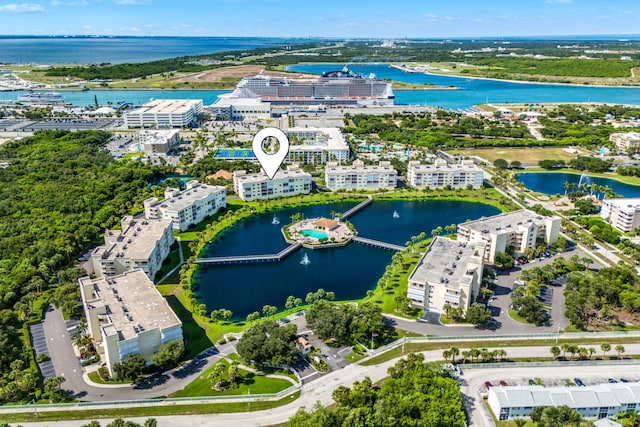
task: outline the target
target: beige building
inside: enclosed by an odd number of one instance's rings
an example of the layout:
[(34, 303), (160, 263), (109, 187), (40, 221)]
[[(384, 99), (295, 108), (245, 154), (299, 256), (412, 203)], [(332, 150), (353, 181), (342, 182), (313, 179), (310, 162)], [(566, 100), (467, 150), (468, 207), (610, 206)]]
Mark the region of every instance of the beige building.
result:
[(160, 269), (164, 260), (170, 252), (170, 248), (174, 241), (173, 227), (170, 219), (153, 219), (135, 218), (131, 216), (125, 216), (121, 221), (121, 230), (106, 230), (104, 237), (105, 245), (97, 247), (91, 254), (91, 259), (96, 277), (117, 275), (135, 269), (142, 269), (153, 281), (156, 274)]
[(482, 278), (484, 250), (483, 245), (456, 241), (443, 237), (436, 236), (410, 275), (408, 281), (407, 296), (413, 304), (426, 310), (440, 313), (444, 312), (443, 307), (447, 304), (454, 308), (461, 307), (465, 312), (477, 296)]
[(344, 137), (338, 128), (318, 128), (311, 127), (307, 128), (291, 128), (287, 131), (290, 147), (288, 154), (285, 160), (286, 163), (311, 164), (315, 165), (324, 164), (331, 161), (340, 162), (346, 162), (349, 158), (349, 146)]
[(396, 188), (397, 184), (397, 172), (388, 161), (382, 161), (377, 165), (367, 166), (360, 160), (355, 160), (352, 165), (341, 166), (334, 162), (327, 163), (325, 170), (325, 183), (328, 188), (333, 191), (340, 190), (369, 190), (392, 189)]
[(621, 199), (604, 199), (601, 211), (601, 217), (607, 221), (610, 225), (623, 232), (629, 232), (640, 228), (640, 199), (636, 198), (623, 198)]
[(610, 141), (616, 144), (617, 148), (621, 151), (637, 151), (640, 147), (640, 132), (627, 132), (625, 133), (612, 133), (610, 136)]
[(154, 353), (161, 349), (163, 345), (175, 340), (182, 340), (182, 323), (155, 287), (153, 283), (142, 270), (133, 270), (120, 275), (92, 279), (88, 277), (79, 279), (80, 290), (87, 321), (88, 329), (111, 375), (113, 375), (113, 366), (123, 361), (130, 355), (142, 355), (150, 365)]
[(473, 188), (481, 188), (483, 184), (483, 171), (470, 160), (466, 160), (456, 164), (448, 164), (444, 159), (437, 159), (434, 164), (422, 164), (418, 161), (410, 161), (408, 165), (407, 178), (407, 185), (420, 189), (427, 188), (443, 188), (447, 186), (454, 188), (465, 188), (470, 185)]
[(265, 102), (258, 98), (236, 98), (229, 95), (231, 94), (221, 94), (214, 104), (210, 106), (211, 116), (219, 120), (246, 121), (255, 121), (261, 119), (269, 119), (271, 116), (271, 103)]
[(214, 186), (202, 184), (195, 180), (187, 181), (185, 190), (180, 191), (179, 189), (167, 187), (164, 193), (165, 199), (161, 201), (154, 197), (144, 201), (145, 215), (146, 220), (153, 219), (166, 218), (171, 220), (174, 229), (183, 231), (188, 229), (191, 225), (195, 225), (207, 217), (215, 214), (221, 209), (226, 207), (226, 189), (222, 186)]
[(473, 221), (458, 224), (458, 241), (485, 244), (485, 260), (491, 263), (495, 262), (495, 254), (499, 252), (505, 252), (508, 247), (513, 247), (516, 255), (523, 254), (526, 248), (534, 248), (538, 246), (537, 239), (543, 240), (545, 244), (552, 244), (557, 241), (560, 229), (561, 220), (558, 216), (547, 217), (528, 210), (519, 210)]
[(143, 147), (144, 153), (148, 155), (161, 154), (165, 154), (178, 144), (180, 140), (179, 129), (152, 130), (148, 129), (143, 129), (138, 132), (138, 138)]
[(239, 198), (245, 201), (265, 200), (282, 197), (289, 197), (304, 194), (309, 194), (312, 188), (312, 180), (310, 174), (299, 169), (297, 165), (291, 165), (285, 170), (278, 170), (272, 180), (269, 180), (266, 174), (262, 171), (258, 173), (248, 174), (244, 171), (235, 171), (233, 177), (234, 189)]
[(190, 127), (197, 124), (199, 115), (203, 113), (204, 109), (202, 100), (170, 99), (165, 100), (154, 100), (149, 102), (138, 108), (124, 114), (125, 124), (127, 128), (183, 128)]

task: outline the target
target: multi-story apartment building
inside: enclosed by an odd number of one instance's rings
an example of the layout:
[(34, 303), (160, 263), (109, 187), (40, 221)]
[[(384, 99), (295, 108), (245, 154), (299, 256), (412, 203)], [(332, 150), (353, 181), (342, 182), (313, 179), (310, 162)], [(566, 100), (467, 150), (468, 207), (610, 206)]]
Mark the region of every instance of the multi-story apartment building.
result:
[(616, 144), (617, 148), (621, 151), (638, 151), (640, 148), (640, 132), (626, 132), (624, 133), (614, 133), (610, 134), (610, 141)]
[(349, 158), (349, 146), (344, 137), (338, 128), (313, 128), (290, 128), (287, 132), (290, 145), (289, 151), (285, 161), (286, 163), (311, 164), (325, 164), (330, 161), (341, 162), (346, 162)]
[(154, 197), (144, 201), (145, 215), (145, 219), (150, 219), (167, 218), (171, 220), (174, 229), (183, 231), (198, 223), (207, 217), (215, 214), (221, 209), (226, 208), (226, 189), (222, 186), (214, 186), (202, 184), (195, 180), (187, 181), (185, 190), (180, 191), (179, 189), (167, 187), (164, 193), (165, 199), (161, 201)]
[(408, 281), (407, 296), (414, 305), (433, 312), (443, 312), (443, 307), (447, 304), (454, 308), (462, 308), (465, 312), (477, 296), (482, 278), (484, 251), (484, 245), (456, 241), (443, 237), (435, 237), (410, 275)]
[(528, 210), (518, 210), (520, 211), (509, 212), (473, 221), (458, 224), (458, 242), (482, 243), (485, 247), (485, 260), (491, 263), (495, 261), (495, 254), (499, 252), (505, 252), (508, 247), (513, 247), (516, 254), (523, 254), (526, 248), (535, 248), (538, 244), (536, 240), (540, 239), (547, 244), (552, 244), (557, 241), (561, 222), (561, 218), (555, 216), (547, 217)]
[(295, 165), (291, 165), (285, 170), (278, 170), (271, 181), (263, 171), (258, 173), (248, 174), (244, 171), (235, 171), (233, 177), (234, 189), (239, 198), (245, 201), (265, 200), (282, 197), (289, 197), (304, 194), (309, 194), (312, 189), (312, 180), (310, 174), (301, 170)]
[(461, 162), (457, 164), (448, 164), (444, 159), (437, 159), (434, 164), (422, 164), (418, 161), (410, 161), (408, 166), (407, 177), (408, 185), (417, 188), (443, 188), (449, 186), (453, 188), (465, 188), (470, 185), (473, 188), (480, 188), (483, 184), (483, 171), (471, 161), (467, 160)]
[(148, 363), (152, 363), (152, 355), (168, 342), (183, 339), (181, 322), (158, 291), (152, 282), (142, 270), (132, 270), (119, 275), (92, 279), (88, 277), (79, 279), (80, 290), (87, 321), (88, 330), (111, 375), (115, 364), (123, 361), (130, 355), (143, 355)]
[(92, 252), (91, 259), (96, 277), (117, 275), (135, 269), (142, 269), (152, 281), (160, 269), (164, 260), (170, 252), (170, 248), (174, 241), (173, 229), (171, 220), (163, 218), (159, 219), (153, 219), (135, 218), (131, 216), (125, 216), (121, 221), (121, 230), (106, 230), (104, 237), (105, 245), (99, 246)]
[(204, 109), (202, 100), (189, 100), (172, 99), (168, 100), (154, 100), (149, 102), (138, 108), (124, 114), (125, 124), (127, 128), (181, 128), (190, 127), (196, 125), (198, 121), (198, 116), (202, 114)]
[(328, 188), (333, 191), (340, 190), (368, 190), (391, 189), (396, 188), (397, 184), (397, 172), (388, 161), (381, 161), (379, 165), (369, 166), (365, 166), (361, 160), (355, 160), (352, 165), (341, 166), (334, 162), (327, 163), (325, 170), (325, 183)]
[(628, 232), (640, 228), (640, 198), (622, 198), (620, 199), (604, 199), (601, 211), (601, 217), (607, 221), (610, 225), (623, 232)]

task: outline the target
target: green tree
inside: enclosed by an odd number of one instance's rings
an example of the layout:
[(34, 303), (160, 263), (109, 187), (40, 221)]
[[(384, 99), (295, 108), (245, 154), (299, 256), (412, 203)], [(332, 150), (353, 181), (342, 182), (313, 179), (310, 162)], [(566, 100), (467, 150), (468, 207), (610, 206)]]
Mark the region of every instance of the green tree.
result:
[(477, 303), (473, 303), (467, 310), (465, 317), (468, 322), (477, 325), (484, 324), (488, 323), (491, 319), (491, 310), (481, 304)]
[(602, 343), (600, 347), (603, 353), (603, 357), (605, 357), (607, 352), (609, 352), (611, 349), (611, 345), (608, 343)]
[(620, 344), (615, 346), (615, 351), (617, 352), (618, 358), (619, 359), (620, 359), (622, 354), (625, 352), (625, 347), (622, 345)]
[(254, 322), (260, 318), (260, 313), (257, 311), (255, 311), (247, 315), (246, 320), (250, 324)]
[(550, 350), (551, 354), (553, 355), (554, 359), (557, 359), (559, 356), (561, 352), (560, 348), (557, 346), (552, 346)]
[(146, 360), (142, 355), (129, 355), (123, 362), (114, 364), (113, 370), (115, 378), (126, 381), (137, 381), (146, 375), (148, 371), (148, 368)]
[(506, 169), (509, 167), (509, 163), (504, 159), (500, 158), (494, 160), (493, 164), (496, 168), (501, 169)]
[(175, 367), (180, 359), (185, 350), (183, 340), (175, 340), (166, 344), (157, 352), (153, 354), (152, 359), (155, 364), (163, 369), (166, 369)]
[(263, 315), (267, 317), (270, 317), (274, 316), (277, 312), (277, 307), (270, 305), (265, 305), (264, 307), (263, 305), (262, 311)]
[(266, 320), (251, 327), (243, 334), (238, 343), (236, 348), (238, 353), (243, 360), (250, 363), (254, 363), (258, 365), (268, 364), (275, 365), (292, 365), (297, 356), (297, 349), (294, 343), (297, 329), (295, 324), (289, 324), (280, 327), (277, 323), (271, 320)]

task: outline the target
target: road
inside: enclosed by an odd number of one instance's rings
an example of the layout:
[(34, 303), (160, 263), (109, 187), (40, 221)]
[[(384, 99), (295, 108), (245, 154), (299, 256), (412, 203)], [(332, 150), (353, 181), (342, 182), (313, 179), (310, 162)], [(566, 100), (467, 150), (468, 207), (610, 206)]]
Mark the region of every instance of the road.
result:
[[(387, 376), (387, 369), (398, 361), (395, 359), (375, 366), (350, 365), (340, 370), (329, 373), (320, 381), (314, 381), (303, 388), (298, 399), (284, 406), (263, 411), (221, 414), (211, 414), (155, 417), (160, 427), (226, 427), (230, 425), (240, 425), (246, 427), (270, 426), (286, 422), (302, 406), (310, 409), (318, 401), (325, 407), (333, 402), (331, 396), (334, 389), (340, 386), (350, 387), (355, 381), (359, 381), (368, 376), (374, 382), (380, 381)], [(591, 365), (532, 368), (528, 367), (502, 367), (498, 369), (465, 369), (463, 364), (463, 384), (461, 388), (465, 402), (471, 406), (471, 426), (493, 426), (487, 417), (489, 412), (484, 407), (480, 396), (484, 381), (506, 380), (511, 384), (526, 383), (528, 378), (539, 377), (544, 381), (557, 380), (579, 376), (588, 382), (607, 376), (625, 376), (633, 380), (640, 379), (640, 364), (626, 365), (617, 365), (613, 360), (611, 365), (607, 365), (605, 374), (602, 369), (594, 369)], [(507, 349), (507, 357), (550, 357), (549, 347), (512, 347)], [(81, 427), (87, 420), (39, 423), (20, 423), (25, 427), (62, 426), (67, 427)], [(426, 361), (435, 361), (442, 360), (442, 350), (423, 352)], [(627, 344), (625, 354), (640, 354), (640, 344)], [(142, 424), (147, 417), (130, 419)], [(112, 405), (103, 405), (104, 409), (118, 406)], [(105, 424), (113, 420), (105, 419), (100, 422)], [(637, 373), (630, 376), (629, 372)]]
[(78, 399), (84, 401), (103, 401), (144, 399), (165, 396), (182, 389), (187, 384), (195, 379), (205, 368), (226, 355), (235, 352), (233, 345), (235, 341), (209, 349), (197, 356), (189, 363), (181, 367), (152, 378), (153, 383), (141, 384), (134, 386), (129, 385), (111, 386), (93, 386), (86, 383), (83, 377), (83, 370), (77, 357), (74, 353), (66, 324), (59, 309), (50, 308), (45, 314), (44, 327), (49, 352), (52, 356), (53, 365), (57, 376), (63, 376), (66, 381), (61, 385), (64, 389), (68, 390)]

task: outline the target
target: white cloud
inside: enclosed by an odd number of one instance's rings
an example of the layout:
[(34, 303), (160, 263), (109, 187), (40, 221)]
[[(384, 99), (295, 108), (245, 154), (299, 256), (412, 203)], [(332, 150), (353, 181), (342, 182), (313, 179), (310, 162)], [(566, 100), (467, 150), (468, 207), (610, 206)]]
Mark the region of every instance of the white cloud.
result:
[(88, 30), (92, 28), (92, 26), (90, 25), (84, 25), (82, 28), (86, 30)]
[(114, 0), (114, 3), (120, 5), (146, 5), (151, 4), (151, 0)]
[(20, 3), (22, 4), (11, 3), (13, 4), (1, 5), (0, 8), (0, 12), (11, 13), (33, 13), (44, 12), (44, 8), (38, 4)]
[(133, 26), (135, 27), (131, 27), (130, 30), (130, 31), (134, 32), (138, 32), (141, 31), (140, 28)]
[(544, 0), (544, 3), (547, 4), (568, 4), (573, 3), (573, 0)]

